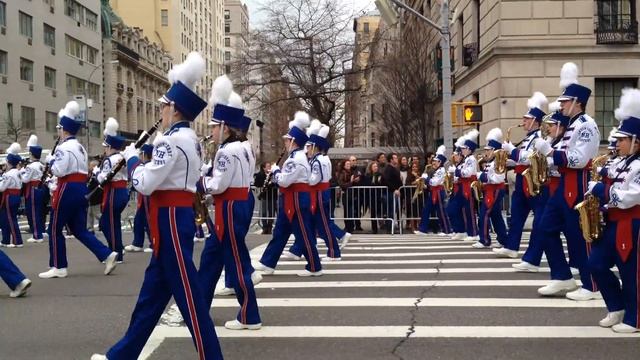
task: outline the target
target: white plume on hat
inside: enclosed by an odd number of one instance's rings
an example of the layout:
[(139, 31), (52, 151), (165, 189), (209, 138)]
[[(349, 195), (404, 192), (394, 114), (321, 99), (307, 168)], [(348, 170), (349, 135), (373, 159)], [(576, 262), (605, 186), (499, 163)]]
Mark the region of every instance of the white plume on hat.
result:
[(572, 62), (567, 62), (562, 66), (560, 74), (560, 82), (559, 84), (561, 89), (565, 89), (567, 87), (572, 84), (578, 84), (578, 68), (576, 64)]
[(103, 135), (108, 136), (116, 136), (119, 126), (118, 122), (115, 118), (111, 117), (109, 117), (105, 124), (105, 128), (103, 132)]
[(622, 121), (630, 117), (640, 118), (640, 90), (633, 88), (623, 88), (619, 103), (619, 107), (614, 111), (614, 115), (617, 120)]
[(80, 105), (75, 101), (73, 100), (68, 102), (62, 110), (60, 110), (59, 114), (58, 114), (61, 119), (64, 116), (75, 120), (78, 116), (80, 113)]
[(472, 129), (464, 135), (465, 139), (466, 140), (464, 141), (469, 140), (475, 143), (476, 142), (478, 138), (479, 132), (477, 129)]
[(29, 137), (27, 144), (27, 147), (36, 146), (38, 146), (38, 139), (37, 135), (33, 134)]
[(309, 115), (305, 112), (301, 111), (299, 111), (295, 113), (294, 120), (293, 120), (289, 122), (289, 129), (293, 128), (294, 126), (304, 131), (310, 124), (310, 119)]
[(6, 149), (6, 153), (8, 154), (12, 154), (16, 155), (20, 153), (21, 151), (21, 147), (19, 143), (15, 142), (14, 142)]
[(231, 93), (228, 99), (228, 104), (226, 105), (239, 109), (243, 109), (243, 102), (242, 98), (239, 94), (235, 92), (231, 92)]
[(226, 105), (233, 91), (233, 85), (230, 79), (225, 75), (223, 75), (216, 78), (212, 86), (211, 97), (210, 95), (209, 104), (212, 106), (218, 104)]
[(328, 125), (324, 124), (322, 124), (320, 129), (317, 135), (321, 137), (326, 139), (328, 136), (330, 131), (330, 127)]
[(455, 147), (461, 147), (465, 144), (463, 143), (467, 140), (466, 139), (464, 135), (458, 138), (455, 143)]
[(546, 96), (541, 92), (534, 92), (533, 96), (527, 100), (527, 107), (530, 109), (537, 108), (541, 110), (548, 104), (548, 100)]
[(501, 129), (499, 128), (493, 128), (487, 133), (486, 140), (487, 141), (493, 140), (502, 143), (503, 141), (503, 133)]
[(190, 52), (186, 59), (182, 64), (174, 65), (168, 74), (168, 79), (171, 84), (173, 84), (179, 81), (192, 90), (193, 90), (197, 82), (205, 75), (206, 69), (206, 62), (198, 52)]
[(549, 103), (548, 107), (548, 111), (551, 113), (553, 113), (560, 110), (561, 109), (561, 105), (559, 101), (555, 101), (551, 103)]
[(436, 155), (445, 155), (446, 151), (446, 147), (445, 145), (441, 145), (437, 148), (436, 153)]
[(617, 127), (613, 127), (610, 132), (607, 141), (610, 143), (618, 141), (616, 140), (618, 139), (612, 136), (618, 131)]
[(319, 132), (322, 126), (322, 124), (319, 120), (315, 119), (313, 120), (312, 120), (310, 125), (306, 132), (306, 135), (309, 136), (314, 135), (318, 135)]

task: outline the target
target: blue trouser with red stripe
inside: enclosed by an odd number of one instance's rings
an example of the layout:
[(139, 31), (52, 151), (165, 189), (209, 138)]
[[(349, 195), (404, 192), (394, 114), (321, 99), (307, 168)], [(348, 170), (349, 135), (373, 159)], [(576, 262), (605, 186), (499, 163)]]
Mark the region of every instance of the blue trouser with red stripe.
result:
[(505, 244), (505, 248), (515, 251), (519, 251), (521, 242), (522, 235), (525, 223), (530, 212), (533, 211), (534, 215), (528, 248), (522, 260), (534, 265), (538, 266), (540, 262), (543, 250), (542, 251), (541, 227), (541, 221), (548, 198), (548, 187), (544, 186), (541, 193), (536, 196), (530, 196), (526, 194), (523, 187), (525, 183), (524, 177), (520, 174), (516, 174), (516, 181), (514, 190), (511, 197), (511, 219), (509, 223), (509, 228), (507, 240)]
[(27, 188), (28, 193), (25, 197), (25, 210), (29, 226), (35, 240), (43, 239), (44, 225), (42, 213), (45, 211), (44, 204), (44, 189), (35, 185), (28, 185)]
[(15, 290), (15, 287), (26, 278), (22, 272), (18, 268), (5, 253), (0, 250), (0, 277), (8, 286), (11, 290)]
[[(588, 171), (579, 169), (578, 174), (577, 194), (571, 194), (574, 198), (574, 203), (570, 206), (565, 198), (565, 185), (566, 177), (561, 178), (559, 187), (547, 203), (539, 227), (542, 244), (550, 269), (551, 280), (567, 280), (573, 277), (570, 270), (570, 265), (578, 269), (583, 288), (590, 291), (598, 291), (598, 288), (590, 272), (588, 264), (588, 256), (591, 250), (591, 245), (583, 238), (579, 223), (579, 214), (573, 207), (583, 200), (583, 196), (588, 180)], [(570, 261), (567, 263), (559, 232), (563, 232), (566, 238)]]
[(127, 188), (112, 188), (106, 195), (106, 201), (103, 206), (100, 222), (101, 229), (105, 237), (109, 247), (109, 249), (118, 253), (117, 261), (123, 261), (123, 248), (121, 224), (121, 215), (127, 205), (129, 198), (129, 194)]
[[(341, 253), (337, 238), (331, 228), (330, 224), (333, 222), (329, 216), (330, 212), (330, 189), (317, 194), (312, 194), (312, 196), (317, 196), (317, 205), (315, 213), (313, 215), (313, 221), (318, 237), (324, 240), (327, 250), (327, 257), (334, 258), (341, 258)], [(298, 256), (302, 256), (302, 250), (304, 246), (304, 241), (296, 236), (294, 244), (290, 247), (289, 251)]]
[(444, 200), (446, 197), (446, 193), (444, 189), (438, 191), (437, 198), (435, 198), (431, 192), (426, 192), (422, 216), (418, 228), (420, 232), (426, 233), (429, 231), (430, 217), (433, 210), (435, 209), (439, 223), (441, 232), (448, 234), (452, 232), (452, 225), (445, 208)]
[[(637, 285), (640, 277), (640, 219), (633, 219), (632, 224), (631, 242), (633, 246), (625, 262), (616, 250), (616, 232), (618, 223), (613, 221), (608, 222), (601, 239), (594, 242), (589, 257), (589, 266), (597, 283), (609, 312), (625, 310), (623, 323), (640, 329), (640, 314), (638, 310), (640, 303), (640, 290)], [(613, 265), (617, 266), (622, 284), (610, 269)]]
[(142, 197), (140, 205), (137, 209), (134, 217), (133, 234), (133, 240), (132, 245), (141, 248), (144, 246), (144, 242), (145, 234), (151, 239), (150, 230), (148, 221), (149, 211), (148, 204), (149, 198), (139, 193), (138, 192), (138, 196)]
[(211, 307), (213, 300), (213, 294), (223, 268), (225, 269), (225, 283), (229, 283), (235, 290), (236, 297), (241, 307), (236, 319), (242, 324), (261, 324), (255, 292), (251, 276), (254, 271), (245, 241), (246, 235), (250, 226), (253, 210), (253, 204), (248, 200), (225, 200), (222, 205), (224, 224), (223, 236), (220, 240), (215, 232), (207, 239), (202, 255), (198, 275), (201, 286), (204, 292), (205, 303)]
[(303, 244), (302, 249), (302, 255), (308, 260), (305, 269), (311, 272), (316, 272), (322, 269), (316, 246), (316, 239), (312, 216), (310, 209), (310, 196), (308, 192), (297, 192), (292, 195), (294, 198), (294, 212), (291, 221), (287, 216), (284, 204), (284, 194), (279, 195), (279, 208), (278, 213), (273, 231), (273, 236), (264, 252), (260, 261), (264, 265), (271, 268), (275, 268), (280, 257), (287, 243), (289, 236), (293, 233), (296, 238), (302, 239)]
[[(504, 245), (507, 238), (507, 231), (503, 216), (502, 215), (502, 204), (505, 193), (505, 189), (495, 189), (491, 190), (485, 190), (484, 198), (480, 206), (478, 223), (479, 227), (479, 242), (486, 246), (491, 246), (490, 224), (492, 227), (496, 234), (498, 243)], [(493, 202), (489, 205), (487, 191), (494, 191)], [(492, 185), (485, 185), (485, 187)]]
[[(543, 240), (540, 235), (541, 234), (540, 227), (542, 226), (541, 222), (544, 212), (544, 210), (549, 199), (551, 188), (547, 185), (542, 186), (540, 194), (536, 198), (536, 206), (534, 210), (534, 215), (528, 247), (522, 257), (522, 261), (523, 261), (536, 266), (540, 266), (541, 260), (543, 253)], [(517, 241), (517, 246), (510, 245), (516, 249), (511, 250), (519, 251), (520, 239), (519, 237)], [(510, 250), (512, 248), (507, 246)]]
[(23, 243), (21, 234), (17, 219), (17, 213), (21, 200), (21, 195), (7, 195), (3, 205), (3, 210), (0, 216), (4, 217), (2, 224), (3, 225), (2, 232), (2, 243), (7, 244), (22, 245)]
[(191, 334), (200, 359), (223, 359), (222, 353), (209, 312), (210, 308), (205, 302), (195, 266), (192, 260), (193, 254), (193, 239), (195, 232), (194, 213), (192, 207), (162, 207), (158, 209), (159, 242), (159, 251), (154, 253), (146, 270), (141, 290), (127, 331), (123, 338), (110, 349), (106, 355), (110, 360), (127, 359), (137, 359), (171, 298), (173, 296)]
[[(452, 227), (454, 233), (465, 233), (465, 221), (461, 215), (463, 205), (464, 197), (461, 190), (456, 191), (450, 198), (446, 209), (447, 215), (451, 223)], [(459, 183), (454, 185), (458, 190), (460, 187)]]
[(57, 204), (52, 207), (50, 219), (49, 234), (49, 249), (50, 255), (49, 266), (57, 268), (66, 268), (68, 265), (66, 253), (66, 247), (65, 238), (63, 234), (63, 228), (67, 225), (75, 237), (93, 253), (99, 261), (103, 261), (110, 255), (111, 250), (86, 229), (87, 206), (88, 204), (85, 198), (88, 191), (85, 183), (73, 182), (59, 183), (57, 192), (58, 196)]

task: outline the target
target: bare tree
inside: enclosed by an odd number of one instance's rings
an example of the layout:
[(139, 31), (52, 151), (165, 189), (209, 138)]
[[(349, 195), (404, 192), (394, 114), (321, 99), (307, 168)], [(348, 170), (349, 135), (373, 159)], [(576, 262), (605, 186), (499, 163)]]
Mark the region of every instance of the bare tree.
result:
[[(5, 121), (0, 121), (0, 132), (6, 136), (0, 136), (0, 146), (9, 145), (15, 142), (24, 143), (29, 135), (29, 132), (22, 128), (19, 123), (14, 120), (12, 114), (3, 119)], [(4, 149), (1, 149), (0, 151), (4, 152)]]
[[(265, 16), (263, 24), (251, 34), (249, 45), (234, 65), (244, 76), (242, 87), (245, 98), (256, 98), (264, 108), (279, 102), (295, 100), (315, 118), (332, 127), (334, 134), (341, 133), (344, 125), (344, 92), (359, 90), (346, 87), (345, 77), (355, 72), (344, 64), (352, 60), (353, 50), (353, 41), (349, 36), (353, 13), (347, 9), (348, 2), (337, 0), (268, 0), (261, 10)], [(289, 89), (280, 96), (265, 96), (263, 89), (274, 84), (281, 84)], [(264, 76), (265, 72), (270, 73), (272, 69), (277, 69), (277, 76)]]

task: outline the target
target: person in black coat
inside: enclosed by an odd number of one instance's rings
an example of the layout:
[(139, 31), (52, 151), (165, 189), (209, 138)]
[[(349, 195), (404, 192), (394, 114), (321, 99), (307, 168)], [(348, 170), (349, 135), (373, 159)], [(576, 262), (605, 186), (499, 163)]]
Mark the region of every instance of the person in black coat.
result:
[[(391, 153), (387, 155), (387, 163), (382, 174), (383, 183), (387, 188), (387, 217), (391, 220), (395, 220), (397, 217), (400, 205), (398, 200), (396, 206), (396, 214), (393, 213), (394, 205), (394, 199), (399, 199), (400, 193), (400, 188), (403, 185), (399, 169), (399, 161), (397, 153)], [(385, 229), (390, 230), (389, 224), (385, 222)]]
[[(260, 205), (261, 211), (260, 216), (263, 218), (261, 222), (262, 228), (262, 234), (272, 234), (273, 220), (277, 207), (277, 189), (275, 184), (271, 183), (265, 190), (266, 191), (258, 193), (258, 198), (260, 201)], [(261, 164), (260, 170), (254, 175), (254, 185), (260, 192), (268, 178), (268, 174), (271, 170), (271, 163), (267, 162)]]

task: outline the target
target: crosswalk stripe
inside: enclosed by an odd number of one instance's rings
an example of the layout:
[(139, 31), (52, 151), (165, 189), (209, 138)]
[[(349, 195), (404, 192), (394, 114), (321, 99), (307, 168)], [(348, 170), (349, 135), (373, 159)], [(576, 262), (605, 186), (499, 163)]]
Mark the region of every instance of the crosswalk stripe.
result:
[[(511, 308), (601, 308), (605, 306), (603, 300), (575, 301), (559, 298), (554, 299), (534, 298), (424, 298), (417, 305), (419, 307), (488, 307)], [(411, 307), (415, 306), (418, 299), (414, 298), (258, 298), (258, 306), (263, 307)], [(212, 308), (235, 308), (239, 306), (236, 298), (215, 298)]]
[(350, 246), (347, 248), (351, 251), (354, 250), (377, 251), (400, 250), (428, 250), (451, 249), (471, 249), (471, 243), (466, 244), (448, 245), (431, 245), (409, 246)]
[[(490, 255), (494, 255), (491, 253), (486, 251), (487, 250), (461, 251), (439, 252), (417, 252), (395, 253), (350, 253), (342, 254), (342, 258), (371, 257), (430, 257), (441, 256), (464, 255), (483, 256)], [(518, 254), (524, 254), (525, 251), (519, 251)], [(567, 254), (566, 250), (564, 254)]]
[[(434, 274), (438, 273), (443, 274), (486, 273), (486, 274), (501, 273), (515, 273), (513, 268), (509, 266), (510, 267), (463, 268), (442, 268), (438, 269), (434, 268), (400, 268), (366, 269), (324, 269), (322, 270), (325, 275), (353, 275), (396, 274)], [(277, 269), (274, 273), (274, 275), (296, 275), (300, 270), (283, 270)], [(549, 268), (540, 268), (539, 272), (549, 272)]]
[[(341, 288), (378, 287), (382, 288), (405, 287), (517, 287), (515, 286), (523, 287), (544, 286), (548, 284), (548, 280), (543, 279), (541, 280), (426, 280), (370, 281), (315, 281), (275, 282), (260, 282), (255, 288), (262, 289), (295, 288)], [(575, 281), (579, 284), (581, 282)]]
[[(499, 264), (501, 263), (508, 264), (519, 263), (521, 259), (499, 258), (479, 259), (471, 258), (469, 259), (441, 259), (419, 260), (343, 260), (335, 262), (324, 262), (322, 266), (347, 265), (408, 265), (431, 264), (480, 264), (495, 263)], [(277, 266), (282, 266), (297, 265), (304, 264), (304, 261), (300, 260), (298, 261), (279, 261)]]

